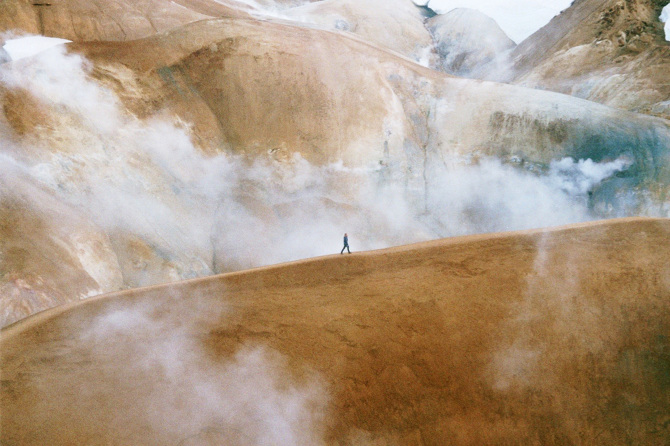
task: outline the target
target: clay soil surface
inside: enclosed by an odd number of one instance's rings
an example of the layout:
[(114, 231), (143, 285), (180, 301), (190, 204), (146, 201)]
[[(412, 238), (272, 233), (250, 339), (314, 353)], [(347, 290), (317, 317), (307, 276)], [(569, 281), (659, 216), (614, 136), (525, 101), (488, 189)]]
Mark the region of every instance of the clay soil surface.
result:
[(454, 238), (379, 251), (329, 256), (196, 280), (112, 294), (52, 309), (5, 328), (1, 336), (1, 445), (116, 445), (371, 444), (375, 445), (588, 444), (668, 444), (670, 432), (670, 219), (623, 219), (544, 230)]

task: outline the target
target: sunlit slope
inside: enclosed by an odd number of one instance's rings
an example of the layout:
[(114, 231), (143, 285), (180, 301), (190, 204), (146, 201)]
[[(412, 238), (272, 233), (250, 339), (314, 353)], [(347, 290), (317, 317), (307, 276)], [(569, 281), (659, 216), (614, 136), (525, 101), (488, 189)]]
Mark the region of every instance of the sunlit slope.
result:
[(217, 19), (190, 24), (172, 32), (133, 42), (88, 44), (71, 47), (96, 62), (96, 77), (116, 89), (128, 107), (139, 115), (169, 110), (193, 125), (194, 138), (199, 141), (221, 141), (233, 151), (278, 157), (297, 152), (310, 161), (318, 164), (340, 160), (355, 166), (380, 165), (409, 176), (409, 181), (423, 182), (424, 168), (444, 163), (445, 158), (474, 154), (495, 156), (546, 165), (553, 159), (569, 156), (597, 161), (628, 157), (634, 162), (628, 171), (634, 184), (649, 178), (667, 180), (667, 148), (670, 144), (668, 121), (614, 109), (565, 95), (502, 84), (454, 78), (425, 68), (384, 49), (346, 35), (285, 24), (253, 20)]
[(2, 444), (219, 444), (255, 444), (262, 438), (276, 444), (661, 444), (668, 438), (670, 297), (669, 219), (625, 219), (540, 231), (469, 236), (373, 252), (339, 255), (95, 298), (40, 314), (2, 330)]
[[(18, 247), (0, 259), (3, 308), (21, 308), (21, 313), (9, 312), (3, 323), (63, 302), (63, 296), (74, 298), (202, 276), (335, 252), (342, 233), (350, 230), (367, 250), (448, 236), (526, 228), (629, 215), (663, 215), (670, 182), (670, 128), (666, 120), (615, 109), (565, 95), (502, 84), (454, 78), (422, 67), (409, 59), (356, 36), (278, 21), (227, 18), (199, 21), (137, 41), (70, 43), (67, 54), (55, 51), (5, 64), (0, 67), (0, 130), (1, 164), (18, 165), (28, 188), (45, 192), (40, 199), (20, 198), (21, 206), (3, 208), (7, 221), (38, 219), (47, 222), (31, 231), (3, 231), (2, 245)], [(52, 229), (61, 223), (48, 208), (50, 202), (61, 202), (87, 224), (68, 226), (68, 238)], [(70, 275), (41, 265), (58, 265), (64, 251), (73, 270)], [(4, 196), (23, 193), (7, 189)]]
[(0, 13), (0, 32), (21, 32), (69, 39), (75, 41), (131, 40), (151, 35), (195, 21), (213, 17), (241, 17), (248, 16), (248, 5), (231, 0), (210, 1), (206, 0), (66, 0), (44, 1), (4, 0)]

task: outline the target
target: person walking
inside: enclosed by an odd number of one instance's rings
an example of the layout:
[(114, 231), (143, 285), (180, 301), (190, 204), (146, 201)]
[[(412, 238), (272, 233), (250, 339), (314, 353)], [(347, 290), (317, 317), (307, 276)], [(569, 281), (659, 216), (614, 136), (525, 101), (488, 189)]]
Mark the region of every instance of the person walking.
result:
[(344, 245), (341, 251), (341, 255), (346, 247), (348, 253), (351, 253), (348, 242), (348, 236), (346, 232), (343, 239)]

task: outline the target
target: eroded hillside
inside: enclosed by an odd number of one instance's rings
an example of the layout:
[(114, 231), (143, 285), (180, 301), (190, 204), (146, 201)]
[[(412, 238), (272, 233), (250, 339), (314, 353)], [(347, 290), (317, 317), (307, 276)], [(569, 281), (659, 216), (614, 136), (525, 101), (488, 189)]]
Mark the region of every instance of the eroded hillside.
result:
[(179, 0), (175, 1), (157, 0), (61, 0), (42, 1), (4, 0), (0, 17), (0, 32), (13, 32), (37, 34), (77, 41), (120, 41), (131, 40), (149, 36), (195, 21), (219, 16), (246, 17), (250, 8), (244, 3), (231, 0)]
[[(25, 190), (5, 188), (0, 208), (5, 220), (0, 238), (3, 324), (63, 302), (117, 290), (173, 281), (336, 252), (343, 232), (352, 232), (356, 251), (457, 235), (537, 227), (628, 215), (667, 215), (670, 132), (667, 120), (615, 109), (564, 95), (503, 84), (455, 78), (429, 69), (384, 46), (393, 33), (378, 33), (379, 41), (367, 43), (363, 27), (358, 34), (325, 26), (346, 12), (350, 25), (356, 13), (335, 2), (301, 6), (301, 22), (244, 16), (201, 20), (138, 40), (78, 42), (0, 66), (0, 119), (4, 184), (25, 184)], [(398, 13), (410, 23), (409, 41), (418, 38), (416, 10), (402, 9)], [(306, 20), (327, 9), (324, 30)], [(39, 221), (32, 230), (19, 230), (7, 222)], [(394, 22), (388, 10), (379, 23)], [(399, 51), (412, 51), (413, 46), (396, 44)], [(57, 266), (68, 265), (66, 274)]]
[(608, 0), (577, 0), (571, 7), (555, 18), (546, 26), (520, 44), (513, 52), (515, 82), (537, 88), (544, 88), (572, 95), (616, 107), (670, 118), (670, 43), (665, 38), (663, 25), (659, 20), (661, 9), (668, 4), (668, 0)]
[[(427, 20), (430, 11), (410, 1), (196, 0), (51, 0), (0, 2), (0, 41), (33, 32), (73, 41), (16, 61), (0, 47), (0, 328), (0, 444), (299, 445), (664, 444), (669, 437), (670, 219), (634, 218), (584, 223), (599, 218), (670, 215), (670, 122), (667, 118), (668, 42), (663, 41), (658, 14), (667, 0), (580, 0), (517, 48), (488, 17), (463, 9)], [(515, 63), (511, 84), (461, 78), (428, 68), (438, 66), (453, 74), (476, 77), (482, 67), (508, 68)], [(347, 231), (353, 253), (335, 256)], [(480, 29), (489, 29), (492, 42), (477, 38)]]

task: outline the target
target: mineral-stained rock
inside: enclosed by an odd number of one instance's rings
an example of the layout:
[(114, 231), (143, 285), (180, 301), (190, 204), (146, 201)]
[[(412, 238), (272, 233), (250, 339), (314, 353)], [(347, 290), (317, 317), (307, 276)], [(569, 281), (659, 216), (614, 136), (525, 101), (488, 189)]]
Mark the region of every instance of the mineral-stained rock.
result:
[(579, 0), (544, 27), (520, 44), (513, 52), (514, 70), (513, 81), (521, 85), (552, 90), (591, 100), (615, 107), (670, 118), (667, 107), (661, 105), (670, 99), (670, 43), (665, 40), (663, 25), (659, 20), (660, 11), (668, 2), (664, 0), (607, 0)]

